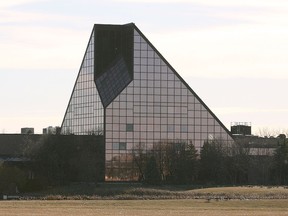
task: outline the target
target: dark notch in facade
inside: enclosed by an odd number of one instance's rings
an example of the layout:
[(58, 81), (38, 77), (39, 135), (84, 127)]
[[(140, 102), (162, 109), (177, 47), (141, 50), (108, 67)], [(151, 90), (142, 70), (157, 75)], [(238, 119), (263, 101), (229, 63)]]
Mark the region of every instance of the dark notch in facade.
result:
[(104, 107), (106, 107), (128, 84), (133, 78), (133, 24), (128, 24), (126, 25), (94, 25), (95, 51), (95, 56), (94, 60), (95, 64), (95, 73), (94, 77), (96, 85), (98, 90)]

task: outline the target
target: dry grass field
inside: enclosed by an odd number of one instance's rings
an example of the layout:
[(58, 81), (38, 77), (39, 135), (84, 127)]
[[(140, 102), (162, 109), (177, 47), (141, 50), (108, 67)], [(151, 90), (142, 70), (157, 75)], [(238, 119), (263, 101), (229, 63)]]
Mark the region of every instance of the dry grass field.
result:
[(54, 188), (34, 194), (23, 194), (23, 198), (28, 197), (28, 199), (63, 200), (69, 199), (70, 200), (82, 200), (80, 199), (97, 200), (105, 199), (114, 200), (131, 200), (174, 199), (231, 199), (284, 199), (288, 199), (288, 187), (278, 186), (280, 187), (252, 186), (225, 187), (193, 188), (193, 186), (169, 186), (165, 185), (156, 187), (137, 184), (116, 184), (104, 183), (106, 184), (94, 185), (83, 184)]
[(178, 216), (192, 215), (219, 216), (227, 215), (240, 216), (258, 216), (273, 215), (277, 216), (288, 215), (288, 187), (270, 187), (258, 186), (236, 187), (220, 187), (196, 189), (188, 186), (177, 187), (173, 186), (168, 186), (150, 187), (137, 184), (111, 184), (95, 185), (75, 185), (64, 187), (54, 188), (34, 194), (21, 194), (21, 200), (6, 200), (0, 201), (0, 216), (13, 216), (17, 215), (26, 216), (40, 216), (55, 215), (59, 216), (88, 215), (114, 216), (119, 215), (132, 216)]
[(61, 200), (55, 201), (50, 200), (17, 201), (0, 201), (0, 216), (13, 216), (17, 215), (26, 216), (42, 216), (55, 215), (59, 216), (88, 215), (114, 216), (118, 215), (133, 216), (137, 215), (138, 216), (178, 216), (176, 215), (185, 216), (196, 216), (200, 215), (211, 216), (209, 215), (218, 216), (228, 215), (239, 216), (237, 215), (253, 216), (278, 215), (276, 216), (288, 215), (288, 209), (287, 200), (237, 200), (219, 201), (213, 200), (209, 201), (202, 199), (200, 200), (186, 199), (182, 200)]

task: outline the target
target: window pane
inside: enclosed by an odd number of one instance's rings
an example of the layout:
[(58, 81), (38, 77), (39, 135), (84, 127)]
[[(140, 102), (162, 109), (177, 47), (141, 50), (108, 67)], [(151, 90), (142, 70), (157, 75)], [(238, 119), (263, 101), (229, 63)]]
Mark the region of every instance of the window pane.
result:
[(127, 132), (131, 132), (134, 131), (134, 125), (132, 124), (126, 124), (126, 130)]
[(127, 144), (123, 142), (120, 142), (119, 145), (119, 150), (126, 150), (127, 148)]

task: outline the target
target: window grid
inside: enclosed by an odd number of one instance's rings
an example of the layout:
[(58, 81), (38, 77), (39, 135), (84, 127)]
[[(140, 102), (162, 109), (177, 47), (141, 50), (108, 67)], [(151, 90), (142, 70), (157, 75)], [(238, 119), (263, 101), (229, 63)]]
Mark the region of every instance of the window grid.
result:
[[(230, 138), (215, 119), (189, 90), (160, 57), (135, 30), (134, 33), (134, 79), (121, 94), (117, 96), (111, 104), (106, 109), (106, 176), (107, 180), (137, 180), (138, 176), (138, 168), (134, 162), (132, 152), (140, 146), (144, 152), (163, 142), (171, 140), (185, 142), (187, 143), (191, 141), (199, 151), (204, 142), (212, 137), (220, 139), (224, 137), (228, 141)], [(112, 150), (113, 143), (127, 143), (127, 149), (122, 152)], [(127, 131), (127, 124), (133, 124), (133, 131)], [(127, 104), (126, 108), (120, 104)]]
[(63, 123), (61, 132), (64, 134), (74, 134), (78, 135), (91, 134), (103, 134), (104, 115), (104, 111), (94, 81), (94, 34), (92, 33), (87, 50), (85, 54), (83, 62), (81, 66), (80, 70), (72, 95)]

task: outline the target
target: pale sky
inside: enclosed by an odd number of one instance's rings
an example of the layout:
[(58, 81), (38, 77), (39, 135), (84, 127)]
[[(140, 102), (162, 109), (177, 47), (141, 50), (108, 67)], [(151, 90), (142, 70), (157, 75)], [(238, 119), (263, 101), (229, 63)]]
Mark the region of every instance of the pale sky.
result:
[(138, 0), (29, 0), (2, 0), (0, 4), (0, 133), (19, 133), (22, 127), (34, 127), (36, 133), (42, 133), (42, 128), (50, 126), (60, 126), (67, 106), (94, 23), (113, 24), (123, 24), (134, 22), (137, 26), (223, 123), (230, 130), (230, 122), (251, 122), (254, 134), (265, 128), (279, 132), (288, 130), (288, 0)]

